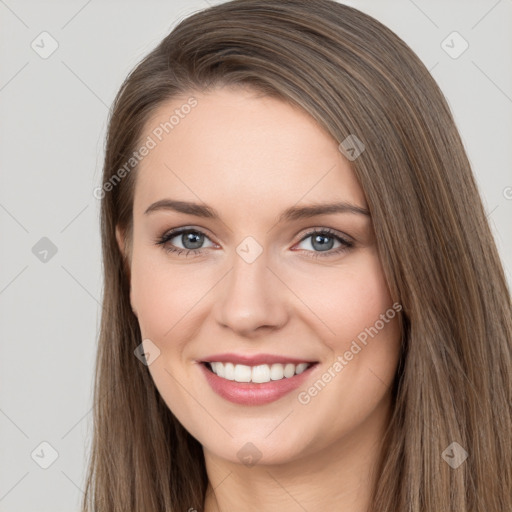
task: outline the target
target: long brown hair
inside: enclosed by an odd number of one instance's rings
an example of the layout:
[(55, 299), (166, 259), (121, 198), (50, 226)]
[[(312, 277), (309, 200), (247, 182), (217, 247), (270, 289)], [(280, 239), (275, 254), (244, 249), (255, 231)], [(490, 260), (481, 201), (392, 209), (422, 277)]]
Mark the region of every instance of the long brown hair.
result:
[[(202, 446), (181, 425), (160, 397), (146, 367), (133, 354), (141, 339), (138, 323), (129, 303), (129, 260), (133, 197), (137, 166), (114, 178), (136, 149), (150, 115), (167, 99), (226, 85), (244, 86), (298, 105), (313, 117), (339, 143), (354, 135), (365, 144), (365, 151), (350, 163), (367, 198), (383, 268), (392, 298), (403, 306), (401, 323), (404, 335), (400, 362), (393, 390), (393, 407), (371, 510), (382, 512), (512, 512), (512, 313), (510, 293), (466, 153), (444, 96), (424, 65), (408, 46), (388, 28), (362, 12), (330, 0), (235, 0), (201, 11), (182, 21), (127, 77), (115, 99), (109, 122), (103, 179), (101, 210), (104, 292), (94, 397), (94, 431), (83, 510), (101, 512), (142, 512), (203, 510), (207, 481)], [(457, 469), (447, 463), (456, 442), (469, 454)], [(116, 225), (125, 231), (128, 243), (122, 254), (114, 238)]]

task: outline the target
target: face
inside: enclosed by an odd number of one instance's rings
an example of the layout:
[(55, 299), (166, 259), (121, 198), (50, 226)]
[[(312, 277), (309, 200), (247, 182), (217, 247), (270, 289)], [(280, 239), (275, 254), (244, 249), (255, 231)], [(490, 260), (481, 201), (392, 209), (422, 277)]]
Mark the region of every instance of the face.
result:
[[(305, 112), (280, 100), (262, 96), (248, 90), (222, 88), (209, 93), (177, 98), (162, 105), (148, 123), (142, 141), (153, 140), (156, 144), (140, 164), (134, 195), (130, 298), (150, 360), (148, 369), (160, 394), (183, 426), (203, 445), (205, 453), (236, 464), (257, 457), (261, 463), (278, 464), (319, 453), (370, 431), (390, 407), (390, 386), (395, 375), (399, 353), (398, 305), (393, 305), (382, 271), (364, 193), (336, 142)], [(167, 134), (161, 127), (177, 109), (182, 114)], [(122, 233), (118, 231), (118, 242), (122, 248)], [(321, 210), (327, 204), (338, 207)]]

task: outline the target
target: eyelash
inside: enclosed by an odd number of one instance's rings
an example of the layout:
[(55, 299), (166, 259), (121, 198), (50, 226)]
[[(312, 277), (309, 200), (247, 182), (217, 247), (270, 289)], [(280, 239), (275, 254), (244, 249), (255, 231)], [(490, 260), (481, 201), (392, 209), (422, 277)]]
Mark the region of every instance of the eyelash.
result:
[[(190, 228), (177, 228), (179, 229), (172, 230), (159, 237), (155, 241), (155, 245), (161, 245), (164, 250), (168, 253), (173, 253), (177, 255), (185, 254), (186, 258), (191, 253), (195, 256), (201, 255), (204, 251), (204, 249), (183, 249), (178, 247), (166, 246), (167, 242), (179, 235), (186, 233), (195, 233), (203, 235), (208, 238), (206, 234), (199, 230)], [(340, 241), (342, 245), (336, 249), (325, 251), (319, 251), (301, 250), (311, 254), (308, 256), (313, 258), (334, 256), (342, 253), (348, 250), (354, 246), (353, 243), (345, 239), (329, 228), (325, 228), (317, 230), (313, 230), (303, 236), (299, 243), (314, 235), (327, 235)]]

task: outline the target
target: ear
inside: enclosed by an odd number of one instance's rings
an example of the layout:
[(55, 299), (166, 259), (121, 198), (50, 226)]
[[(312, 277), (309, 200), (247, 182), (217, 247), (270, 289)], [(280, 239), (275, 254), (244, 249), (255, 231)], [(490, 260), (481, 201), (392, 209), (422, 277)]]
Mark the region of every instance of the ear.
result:
[(125, 256), (124, 240), (124, 233), (121, 229), (119, 225), (117, 225), (115, 229), (116, 238), (118, 246), (120, 251), (123, 256)]
[(131, 282), (131, 278), (130, 259), (126, 253), (125, 242), (125, 234), (118, 224), (115, 229), (115, 234), (117, 243), (120, 251), (123, 257), (124, 270), (130, 284), (130, 301), (132, 309), (135, 315), (137, 315), (133, 304), (133, 300)]

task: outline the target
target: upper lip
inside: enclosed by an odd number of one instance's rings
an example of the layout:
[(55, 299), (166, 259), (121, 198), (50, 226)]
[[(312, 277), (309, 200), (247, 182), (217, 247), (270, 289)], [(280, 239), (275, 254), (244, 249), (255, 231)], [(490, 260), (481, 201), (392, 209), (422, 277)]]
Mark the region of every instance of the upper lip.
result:
[(225, 353), (223, 354), (215, 354), (202, 359), (201, 362), (221, 362), (226, 363), (230, 362), (236, 364), (241, 364), (249, 366), (254, 366), (264, 364), (269, 364), (279, 363), (283, 364), (290, 363), (294, 364), (307, 363), (314, 363), (315, 361), (286, 356), (267, 354), (257, 354), (253, 355), (229, 353)]

